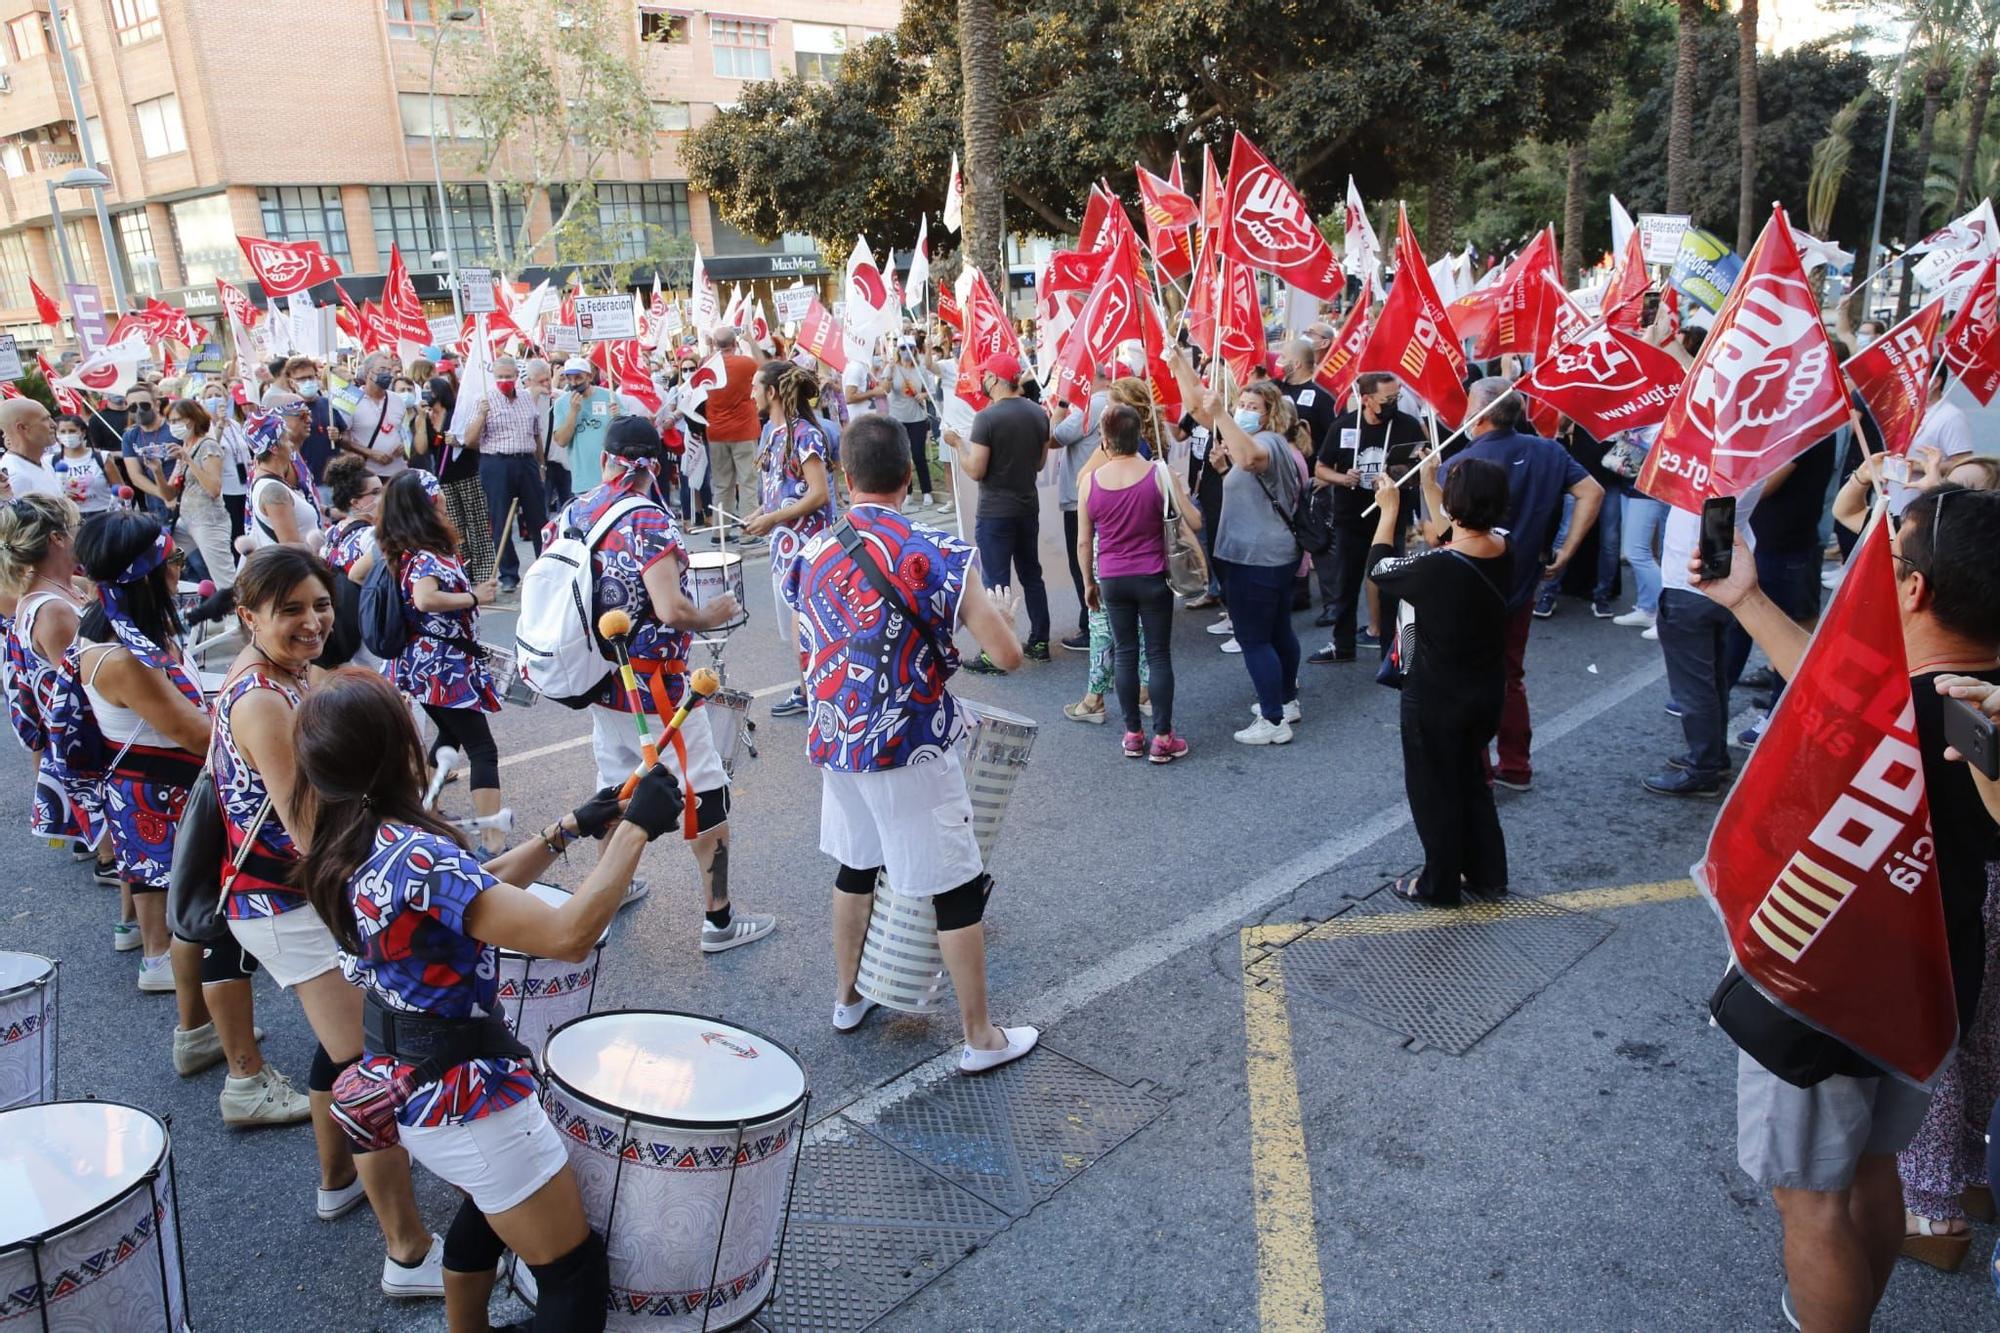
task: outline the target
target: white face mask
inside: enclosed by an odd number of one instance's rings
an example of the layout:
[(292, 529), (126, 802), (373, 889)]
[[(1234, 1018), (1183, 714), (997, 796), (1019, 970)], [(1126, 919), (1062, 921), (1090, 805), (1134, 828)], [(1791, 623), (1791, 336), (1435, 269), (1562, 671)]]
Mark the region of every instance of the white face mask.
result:
[(1235, 422), (1247, 433), (1255, 433), (1262, 428), (1262, 420), (1260, 415), (1255, 409), (1239, 408), (1233, 414)]
[(82, 447), (84, 443), (84, 436), (80, 433), (73, 431), (58, 432), (57, 437), (60, 444), (64, 449), (77, 449)]
[(317, 395), (319, 388), (319, 382), (315, 379), (308, 378), (297, 381), (295, 385), (296, 391), (303, 397), (310, 398)]
[(1869, 333), (1856, 333), (1857, 350), (1866, 350), (1876, 339), (1876, 335)]
[(185, 441), (190, 433), (190, 427), (185, 423), (178, 420), (169, 424), (169, 434), (177, 441)]
[(201, 404), (206, 412), (213, 418), (221, 416), (224, 411), (224, 398), (217, 396), (202, 399)]

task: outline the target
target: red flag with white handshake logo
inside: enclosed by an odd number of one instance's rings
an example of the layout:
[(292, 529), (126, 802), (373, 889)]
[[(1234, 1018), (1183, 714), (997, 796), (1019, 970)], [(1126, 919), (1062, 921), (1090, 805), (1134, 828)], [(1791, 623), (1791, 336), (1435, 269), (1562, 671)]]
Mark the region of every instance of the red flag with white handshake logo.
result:
[(1943, 344), (1943, 358), (1984, 406), (2000, 385), (2000, 256), (1989, 255), (1980, 263), (1965, 302), (1948, 327)]
[(1219, 254), (1273, 274), (1316, 296), (1329, 300), (1344, 289), (1345, 279), (1338, 262), (1296, 188), (1239, 130), (1235, 135), (1223, 204)]
[(1900, 456), (1906, 454), (1927, 409), (1929, 382), (1937, 357), (1943, 298), (1938, 296), (1844, 363), (1843, 372), (1865, 401), (1881, 433), (1885, 452)]
[(305, 291), (313, 286), (340, 276), (342, 271), (338, 264), (324, 253), (315, 241), (284, 242), (238, 235), (237, 239), (268, 300)]
[[(1516, 385), (1522, 393), (1556, 409), (1602, 440), (1619, 431), (1659, 424), (1683, 380), (1681, 364), (1665, 350), (1599, 322), (1558, 332), (1549, 350)], [(1569, 301), (1559, 287), (1550, 294), (1550, 301)]]
[(1733, 958), (1745, 976), (1778, 1005), (1912, 1083), (1928, 1083), (1953, 1049), (1958, 1023), (1933, 838), (1886, 521), (1878, 511), (1800, 665), (1714, 825), (1695, 878), (1723, 920)]
[(1764, 479), (1848, 421), (1848, 399), (1813, 291), (1801, 268), (1797, 246), (1782, 208), (1775, 209), (1723, 305), (1666, 418), (1637, 482), (1641, 490), (1678, 508), (1694, 511), (1710, 496), (1735, 495)]
[(1394, 248), (1396, 275), (1379, 318), (1357, 365), (1358, 372), (1382, 371), (1396, 374), (1433, 408), (1447, 426), (1456, 427), (1468, 408), (1464, 384), (1467, 362), (1403, 209), (1400, 205)]

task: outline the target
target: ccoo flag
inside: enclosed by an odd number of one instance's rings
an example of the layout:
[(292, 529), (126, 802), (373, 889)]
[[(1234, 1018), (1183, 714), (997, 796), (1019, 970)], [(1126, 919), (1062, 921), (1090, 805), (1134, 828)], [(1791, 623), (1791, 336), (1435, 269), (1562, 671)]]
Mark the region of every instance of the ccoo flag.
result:
[(1927, 410), (1929, 382), (1936, 359), (1943, 300), (1939, 295), (1842, 365), (1849, 382), (1862, 396), (1881, 433), (1884, 450), (1891, 455), (1905, 455)]
[(1399, 205), (1394, 249), (1396, 274), (1379, 318), (1357, 365), (1358, 372), (1385, 371), (1398, 375), (1437, 412), (1446, 425), (1456, 427), (1465, 415), (1467, 404), (1465, 390), (1466, 360), (1403, 208)]

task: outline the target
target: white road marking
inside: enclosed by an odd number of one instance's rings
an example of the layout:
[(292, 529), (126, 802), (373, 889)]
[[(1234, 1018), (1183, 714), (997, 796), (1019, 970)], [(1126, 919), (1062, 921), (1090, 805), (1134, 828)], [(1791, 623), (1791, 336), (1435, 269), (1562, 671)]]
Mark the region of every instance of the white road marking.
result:
[[(499, 767), (507, 767), (590, 745), (592, 736), (587, 732), (583, 735), (502, 757), (498, 762)], [(787, 692), (795, 687), (796, 682), (782, 682), (751, 692), (751, 699), (762, 699)], [(461, 768), (460, 772), (469, 771)]]

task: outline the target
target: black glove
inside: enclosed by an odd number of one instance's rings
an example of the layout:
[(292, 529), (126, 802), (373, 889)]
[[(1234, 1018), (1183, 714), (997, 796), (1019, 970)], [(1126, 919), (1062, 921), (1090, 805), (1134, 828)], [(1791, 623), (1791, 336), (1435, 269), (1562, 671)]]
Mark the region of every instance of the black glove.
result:
[(601, 789), (572, 812), (580, 837), (599, 838), (623, 815), (619, 794), (619, 787), (614, 785)]
[(651, 841), (678, 827), (684, 806), (678, 779), (664, 764), (657, 764), (642, 776), (625, 807), (624, 820), (642, 829)]

